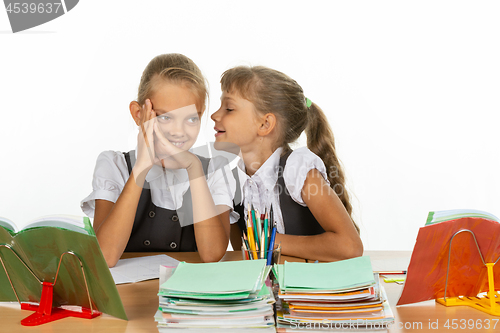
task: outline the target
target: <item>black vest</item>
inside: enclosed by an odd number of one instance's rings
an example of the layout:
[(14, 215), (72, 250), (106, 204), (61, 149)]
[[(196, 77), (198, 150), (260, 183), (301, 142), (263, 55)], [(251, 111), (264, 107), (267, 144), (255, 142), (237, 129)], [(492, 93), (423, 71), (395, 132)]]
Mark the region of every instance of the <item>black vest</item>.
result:
[[(296, 235), (314, 235), (324, 233), (325, 231), (317, 221), (311, 212), (308, 207), (302, 206), (294, 201), (286, 188), (283, 176), (283, 171), (287, 160), (291, 153), (290, 151), (279, 158), (279, 170), (277, 182), (281, 189), (279, 198), (282, 216), (285, 228), (285, 234)], [(241, 230), (246, 230), (246, 224), (244, 218), (244, 209), (241, 196), (241, 192), (237, 168), (233, 169), (233, 174), (235, 177), (237, 186), (234, 201), (234, 210), (241, 216), (237, 223)]]
[[(178, 210), (170, 210), (155, 206), (152, 202), (149, 184), (145, 182), (138, 205), (132, 230), (125, 252), (165, 252), (169, 251), (186, 252), (197, 251), (196, 243), (192, 218), (193, 213), (191, 193), (190, 189), (184, 194), (182, 207)], [(135, 150), (124, 153), (129, 173), (130, 174), (135, 163)], [(206, 176), (210, 159), (198, 156), (202, 164)], [(182, 227), (179, 222), (179, 216), (184, 217), (183, 222), (186, 226)], [(190, 217), (191, 221), (187, 221)]]

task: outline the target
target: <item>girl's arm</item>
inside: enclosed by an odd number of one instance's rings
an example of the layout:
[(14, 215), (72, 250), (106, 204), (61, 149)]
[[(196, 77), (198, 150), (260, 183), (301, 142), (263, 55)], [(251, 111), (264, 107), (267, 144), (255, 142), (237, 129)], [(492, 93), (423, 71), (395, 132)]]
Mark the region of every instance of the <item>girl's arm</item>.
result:
[(195, 237), (199, 255), (204, 262), (208, 262), (219, 261), (224, 255), (228, 245), (230, 228), (229, 213), (229, 208), (224, 205), (215, 205), (204, 174), (201, 161), (194, 155), (191, 156), (196, 160), (186, 169), (188, 171), (193, 207), (193, 216)]
[(230, 240), (234, 251), (238, 251), (241, 250), (242, 244), (242, 239), (241, 241), (242, 233), (242, 232), (238, 225), (238, 223), (232, 223), (230, 227)]
[[(125, 249), (131, 234), (138, 204), (142, 191), (142, 187), (138, 186), (134, 178), (133, 174), (131, 174), (123, 190), (115, 203), (105, 200), (95, 200), (94, 229), (104, 257), (109, 267), (115, 266)], [(141, 182), (144, 183), (144, 175)]]
[(321, 174), (317, 169), (311, 169), (308, 173), (301, 192), (303, 200), (306, 204), (316, 219), (326, 232), (321, 234), (309, 236), (301, 236), (281, 234), (276, 235), (276, 245), (281, 243), (281, 254), (309, 259), (325, 261), (336, 261), (361, 256), (363, 252), (363, 246), (359, 235), (341, 201), (333, 190), (324, 179)]
[(151, 102), (147, 99), (145, 109), (141, 114), (141, 118), (139, 124), (141, 129), (138, 138), (138, 145), (137, 160), (127, 181), (115, 204), (106, 200), (96, 200), (93, 226), (104, 257), (109, 267), (114, 267), (125, 249), (130, 237), (138, 205), (146, 175), (153, 164), (155, 155), (154, 150), (153, 126), (155, 114), (152, 110)]

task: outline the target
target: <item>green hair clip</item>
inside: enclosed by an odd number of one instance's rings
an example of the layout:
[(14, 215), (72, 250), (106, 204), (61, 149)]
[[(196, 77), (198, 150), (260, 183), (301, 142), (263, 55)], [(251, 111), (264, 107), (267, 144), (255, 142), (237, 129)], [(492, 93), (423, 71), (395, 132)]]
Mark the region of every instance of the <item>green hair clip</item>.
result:
[(312, 101), (308, 98), (306, 98), (306, 104), (307, 108), (310, 108), (312, 104)]

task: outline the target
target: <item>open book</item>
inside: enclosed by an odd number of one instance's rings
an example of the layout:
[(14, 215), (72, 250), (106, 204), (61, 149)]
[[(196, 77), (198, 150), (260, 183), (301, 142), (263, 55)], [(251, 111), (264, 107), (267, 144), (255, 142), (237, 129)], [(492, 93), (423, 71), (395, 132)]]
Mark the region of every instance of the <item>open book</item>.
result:
[(482, 218), (498, 222), (500, 221), (496, 216), (487, 212), (476, 210), (458, 209), (453, 210), (435, 211), (429, 212), (427, 220), (425, 226), (443, 222), (463, 218), (467, 217)]
[(79, 217), (68, 215), (53, 215), (39, 218), (26, 224), (23, 228), (19, 229), (14, 222), (4, 217), (0, 217), (0, 227), (3, 227), (9, 231), (13, 235), (18, 233), (21, 231), (33, 228), (42, 227), (55, 227), (69, 230), (85, 234), (91, 235), (95, 234), (88, 218)]
[(37, 219), (29, 223), (19, 230), (12, 221), (0, 217), (0, 257), (5, 267), (0, 264), (0, 301), (19, 301), (23, 303), (40, 303), (42, 292), (42, 282), (54, 283), (52, 303), (54, 307), (65, 306), (78, 306), (89, 308), (89, 295), (92, 305), (92, 309), (123, 319), (127, 319), (124, 309), (115, 284), (102, 254), (93, 229), (88, 217), (76, 217), (61, 215), (55, 215)]

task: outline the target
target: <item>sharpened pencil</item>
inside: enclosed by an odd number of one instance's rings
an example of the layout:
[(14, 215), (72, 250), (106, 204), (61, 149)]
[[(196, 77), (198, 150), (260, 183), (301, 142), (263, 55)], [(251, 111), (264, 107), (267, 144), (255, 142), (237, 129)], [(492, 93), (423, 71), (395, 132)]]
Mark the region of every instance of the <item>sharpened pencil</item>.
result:
[[(250, 250), (252, 255), (250, 256), (254, 259), (258, 259), (254, 256), (256, 256), (255, 247), (255, 243), (253, 234), (253, 230), (251, 226), (252, 223), (249, 220), (249, 226), (247, 229), (248, 234), (249, 250)], [(249, 219), (250, 220), (250, 216)]]
[(268, 235), (269, 237), (268, 228), (268, 214), (266, 209), (264, 219), (264, 241), (264, 259), (267, 259), (268, 253)]
[(245, 259), (248, 259), (246, 260), (250, 259), (249, 257), (249, 253), (244, 240), (242, 236), (242, 245), (244, 253)]
[(259, 235), (257, 223), (255, 211), (252, 204), (251, 214), (252, 222), (253, 225), (254, 239), (256, 247), (257, 248), (259, 248)]

